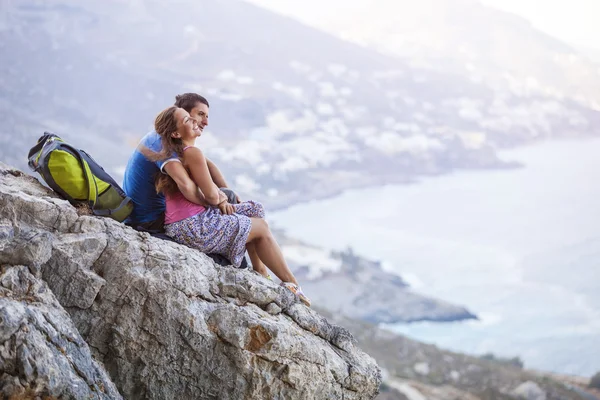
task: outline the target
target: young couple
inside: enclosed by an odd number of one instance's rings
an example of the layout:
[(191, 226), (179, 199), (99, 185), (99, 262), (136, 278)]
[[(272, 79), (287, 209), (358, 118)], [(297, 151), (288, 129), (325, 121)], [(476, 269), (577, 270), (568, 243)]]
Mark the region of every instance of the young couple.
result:
[(264, 218), (264, 208), (259, 202), (250, 201), (239, 202), (239, 198), (232, 192), (227, 195), (221, 188), (228, 188), (224, 178), (217, 166), (206, 158), (200, 149), (194, 146), (196, 140), (208, 124), (209, 104), (205, 98), (195, 93), (177, 95), (175, 105), (160, 112), (155, 121), (155, 130), (146, 135), (130, 159), (125, 171), (123, 188), (134, 204), (134, 210), (126, 222), (138, 230), (157, 232), (163, 231), (175, 241), (209, 254), (219, 254), (227, 257), (234, 266), (239, 267), (247, 250), (254, 270), (266, 277), (270, 277), (267, 272), (267, 267), (282, 281), (281, 285), (293, 292), (305, 304), (310, 306), (310, 301), (302, 291), (284, 259), (283, 255)]

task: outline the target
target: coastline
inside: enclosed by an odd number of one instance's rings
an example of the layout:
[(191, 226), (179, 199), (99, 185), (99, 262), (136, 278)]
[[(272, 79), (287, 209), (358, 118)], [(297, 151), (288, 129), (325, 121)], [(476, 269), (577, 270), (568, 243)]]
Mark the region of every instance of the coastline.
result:
[[(269, 197), (258, 194), (254, 194), (257, 200), (263, 202), (270, 212), (278, 212), (299, 205), (330, 199), (348, 192), (388, 186), (421, 184), (430, 179), (447, 177), (463, 173), (479, 173), (527, 168), (527, 163), (520, 160), (510, 159), (515, 152), (526, 151), (547, 144), (576, 143), (584, 141), (591, 141), (600, 140), (600, 132), (596, 134), (590, 134), (573, 137), (552, 137), (525, 141), (499, 147), (495, 149), (494, 153), (497, 157), (486, 165), (468, 163), (448, 169), (430, 173), (402, 174), (391, 173), (385, 174), (370, 174), (367, 170), (357, 169), (349, 172), (354, 180), (347, 182), (343, 180), (330, 179), (326, 185), (321, 184), (318, 191), (313, 192), (310, 196), (293, 195), (282, 196), (280, 192), (277, 196)], [(308, 174), (320, 172), (318, 171), (309, 171)]]
[(279, 195), (273, 197), (257, 196), (259, 201), (266, 205), (269, 212), (280, 212), (295, 206), (331, 199), (348, 192), (358, 191), (398, 185), (407, 186), (420, 184), (427, 180), (446, 177), (462, 173), (473, 173), (495, 171), (510, 170), (523, 168), (527, 165), (516, 161), (506, 161), (493, 166), (475, 167), (467, 167), (455, 168), (445, 171), (429, 174), (423, 174), (415, 176), (404, 176), (391, 174), (372, 176), (359, 175), (351, 182), (339, 181), (331, 180), (328, 185), (321, 188), (310, 196), (291, 195), (287, 197)]

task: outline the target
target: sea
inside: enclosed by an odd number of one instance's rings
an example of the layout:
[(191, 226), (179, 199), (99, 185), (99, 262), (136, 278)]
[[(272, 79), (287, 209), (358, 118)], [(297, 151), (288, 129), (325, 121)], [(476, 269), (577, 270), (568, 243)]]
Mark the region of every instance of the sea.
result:
[(491, 352), (500, 357), (521, 357), (526, 367), (561, 373), (589, 376), (600, 370), (600, 139), (549, 141), (499, 153), (503, 160), (521, 162), (522, 168), (497, 170), (459, 171), (441, 176), (424, 178), (416, 184), (381, 186), (349, 191), (332, 198), (298, 204), (271, 214), (269, 220), (275, 226), (309, 243), (332, 249), (352, 248), (358, 254), (367, 258), (382, 261), (385, 269), (399, 275), (409, 283), (414, 291), (467, 307), (479, 320), (445, 323), (424, 322), (388, 325), (383, 328), (447, 349), (477, 355)]

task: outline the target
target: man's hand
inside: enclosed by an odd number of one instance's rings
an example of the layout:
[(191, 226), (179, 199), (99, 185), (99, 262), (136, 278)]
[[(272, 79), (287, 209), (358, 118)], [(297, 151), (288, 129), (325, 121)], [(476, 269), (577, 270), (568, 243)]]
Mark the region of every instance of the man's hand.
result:
[(226, 215), (230, 215), (234, 213), (235, 211), (233, 205), (226, 201), (222, 201), (218, 206), (222, 214)]
[(235, 196), (237, 203), (241, 203), (242, 201), (238, 194), (236, 193), (235, 192)]

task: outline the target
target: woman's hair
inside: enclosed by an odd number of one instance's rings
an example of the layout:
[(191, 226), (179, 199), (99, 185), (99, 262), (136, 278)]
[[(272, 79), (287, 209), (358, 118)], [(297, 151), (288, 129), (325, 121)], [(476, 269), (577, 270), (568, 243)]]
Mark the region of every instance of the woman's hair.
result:
[[(161, 139), (162, 148), (160, 152), (153, 151), (142, 145), (139, 147), (139, 151), (149, 160), (154, 162), (169, 159), (175, 154), (179, 157), (183, 157), (183, 143), (181, 138), (173, 138), (172, 134), (177, 131), (177, 121), (175, 117), (175, 113), (178, 107), (172, 106), (158, 113), (155, 122), (154, 127)], [(159, 172), (155, 178), (155, 185), (157, 193), (162, 193), (166, 194), (176, 192), (178, 188), (174, 180), (169, 175)]]

